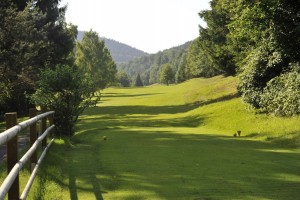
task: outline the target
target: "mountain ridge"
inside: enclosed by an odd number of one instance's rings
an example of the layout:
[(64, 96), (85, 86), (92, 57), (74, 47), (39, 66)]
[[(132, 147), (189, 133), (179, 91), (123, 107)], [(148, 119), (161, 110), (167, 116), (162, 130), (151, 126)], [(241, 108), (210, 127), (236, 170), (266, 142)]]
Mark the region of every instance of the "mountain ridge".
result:
[[(106, 46), (109, 50), (113, 59), (117, 64), (121, 63), (125, 63), (131, 60), (144, 56), (151, 55), (148, 53), (133, 47), (127, 44), (111, 39), (103, 37), (98, 37), (102, 40), (104, 40)], [(77, 40), (80, 41), (82, 40), (83, 36), (85, 31), (78, 31)]]

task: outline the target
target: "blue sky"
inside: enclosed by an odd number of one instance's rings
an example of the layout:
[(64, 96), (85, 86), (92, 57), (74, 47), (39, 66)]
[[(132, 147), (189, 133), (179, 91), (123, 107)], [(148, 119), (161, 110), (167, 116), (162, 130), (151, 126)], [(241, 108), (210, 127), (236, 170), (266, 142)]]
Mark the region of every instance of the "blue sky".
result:
[(129, 45), (149, 53), (153, 53), (179, 45), (196, 38), (199, 34), (199, 25), (206, 26), (197, 14), (202, 10), (209, 9), (209, 0), (83, 0), (62, 0), (61, 5), (68, 5), (68, 9), (66, 15), (66, 22), (76, 24), (79, 30), (87, 31), (91, 29), (98, 32), (100, 36), (110, 38)]

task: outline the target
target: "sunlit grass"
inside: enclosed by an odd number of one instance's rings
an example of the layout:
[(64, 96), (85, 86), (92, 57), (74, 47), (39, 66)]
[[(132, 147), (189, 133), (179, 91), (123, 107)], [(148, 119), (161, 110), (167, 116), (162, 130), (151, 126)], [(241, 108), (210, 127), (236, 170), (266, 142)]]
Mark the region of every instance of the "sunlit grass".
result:
[[(156, 85), (140, 88), (109, 88), (102, 92), (102, 99), (98, 106), (87, 110), (80, 118), (74, 138), (57, 140), (51, 149), (43, 168), (31, 194), (30, 199), (97, 199), (113, 200), (150, 199), (156, 200), (165, 199), (190, 199), (194, 200), (215, 199), (229, 200), (234, 199), (297, 199), (300, 194), (300, 160), (299, 139), (300, 117), (286, 118), (281, 118), (260, 114), (256, 114), (247, 107), (236, 94), (237, 78), (220, 76), (209, 79), (194, 79), (178, 85), (166, 86)], [(237, 130), (242, 130), (242, 137), (232, 137)]]

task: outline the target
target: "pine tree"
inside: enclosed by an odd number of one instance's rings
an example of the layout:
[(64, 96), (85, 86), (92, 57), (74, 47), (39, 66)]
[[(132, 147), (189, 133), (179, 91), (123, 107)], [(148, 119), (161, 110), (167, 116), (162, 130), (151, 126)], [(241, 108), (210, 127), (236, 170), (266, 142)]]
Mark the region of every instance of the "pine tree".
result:
[(181, 58), (178, 68), (177, 73), (176, 71), (175, 79), (176, 83), (180, 83), (186, 80), (185, 67), (186, 67), (187, 55), (188, 54), (184, 53)]
[(135, 86), (140, 87), (144, 86), (143, 85), (143, 82), (142, 82), (139, 72), (138, 74), (135, 81)]

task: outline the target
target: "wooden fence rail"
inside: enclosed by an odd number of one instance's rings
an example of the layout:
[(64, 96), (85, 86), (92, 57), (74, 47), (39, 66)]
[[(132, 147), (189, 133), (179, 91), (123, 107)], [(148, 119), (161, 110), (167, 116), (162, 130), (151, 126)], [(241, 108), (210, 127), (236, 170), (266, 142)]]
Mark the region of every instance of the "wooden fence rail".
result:
[[(26, 199), (27, 196), (34, 179), (37, 173), (37, 170), (51, 144), (52, 144), (53, 140), (47, 145), (47, 136), (54, 127), (53, 122), (53, 117), (54, 111), (50, 111), (36, 116), (37, 111), (34, 109), (30, 109), (30, 119), (23, 122), (17, 124), (17, 113), (5, 113), (6, 125), (6, 131), (0, 133), (0, 145), (7, 143), (7, 170), (8, 174), (0, 187), (0, 200), (4, 199), (8, 193), (8, 200), (13, 200)], [(18, 158), (18, 147), (17, 134), (30, 125), (30, 139), (31, 147), (23, 156), (19, 161)], [(32, 172), (31, 176), (21, 196), (19, 191), (19, 173), (23, 166), (30, 158), (30, 168)], [(41, 128), (44, 132), (37, 138), (37, 132), (36, 123), (42, 119)], [(39, 160), (37, 162), (37, 150), (41, 142), (44, 150)], [(50, 126), (47, 128), (46, 121), (49, 117)]]

